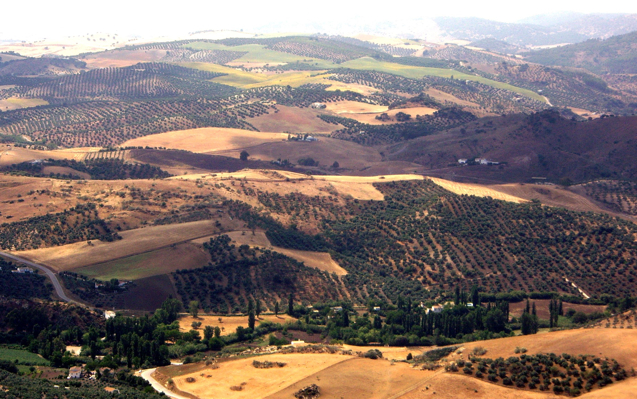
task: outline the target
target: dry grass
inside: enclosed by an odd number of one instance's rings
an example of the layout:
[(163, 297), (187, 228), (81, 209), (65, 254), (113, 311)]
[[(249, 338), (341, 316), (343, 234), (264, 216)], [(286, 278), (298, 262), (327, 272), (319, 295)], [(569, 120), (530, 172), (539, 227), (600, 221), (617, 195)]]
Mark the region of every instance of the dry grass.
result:
[(449, 191), (459, 195), (471, 195), (481, 197), (490, 197), (494, 199), (502, 200), (511, 202), (520, 203), (528, 202), (527, 200), (499, 191), (493, 189), (485, 186), (465, 183), (459, 183), (438, 178), (432, 177), (428, 177), (433, 182)]
[(122, 144), (122, 146), (135, 146), (164, 147), (174, 149), (180, 149), (200, 153), (212, 153), (255, 146), (265, 143), (280, 142), (287, 139), (287, 134), (283, 133), (277, 133), (257, 132), (238, 129), (224, 128), (201, 128), (150, 135), (130, 140)]
[(637, 329), (576, 329), (571, 330), (552, 332), (541, 334), (514, 337), (485, 341), (474, 342), (465, 344), (465, 353), (469, 353), (476, 346), (481, 346), (488, 350), (487, 357), (492, 358), (514, 356), (515, 347), (526, 347), (528, 355), (540, 353), (567, 353), (573, 355), (593, 355), (614, 358), (627, 370), (637, 366), (637, 345), (633, 345), (637, 340)]
[(32, 99), (11, 97), (6, 99), (0, 99), (0, 110), (5, 111), (26, 108), (35, 107), (37, 106), (48, 105), (47, 101), (40, 99)]
[[(48, 265), (57, 271), (74, 270), (85, 266), (103, 263), (130, 256), (152, 251), (178, 243), (209, 235), (215, 231), (214, 221), (209, 220), (170, 225), (148, 227), (121, 232), (122, 240), (111, 242), (92, 241), (91, 246), (85, 241), (67, 245), (56, 247), (25, 251), (16, 252), (17, 255)], [(174, 264), (172, 269), (180, 268), (179, 264)]]
[(137, 64), (143, 62), (153, 62), (158, 61), (166, 55), (167, 50), (136, 50), (132, 51), (128, 50), (114, 50), (88, 55), (81, 60), (86, 62), (88, 68), (125, 67)]
[[(183, 331), (190, 331), (192, 328), (192, 324), (194, 321), (201, 322), (202, 324), (199, 330), (203, 331), (206, 326), (217, 327), (221, 329), (221, 335), (224, 336), (234, 333), (239, 326), (246, 328), (248, 327), (248, 316), (200, 316), (196, 319), (191, 316), (184, 316), (179, 319), (180, 329)], [(281, 314), (277, 316), (273, 315), (261, 315), (256, 321), (257, 326), (265, 321), (280, 324), (297, 321), (298, 320), (285, 314)], [(222, 321), (218, 322), (220, 318)]]
[(270, 132), (279, 132), (283, 133), (287, 132), (296, 133), (306, 132), (313, 133), (329, 133), (340, 128), (340, 126), (327, 123), (317, 117), (319, 111), (308, 108), (300, 108), (277, 105), (279, 112), (262, 115), (257, 117), (248, 119), (251, 124), (261, 131)]
[[(275, 394), (279, 397), (288, 397), (286, 396), (278, 396), (278, 392), (297, 381), (302, 380), (320, 371), (352, 358), (340, 355), (314, 354), (291, 354), (289, 355), (269, 355), (266, 360), (286, 362), (287, 366), (283, 368), (259, 369), (253, 367), (251, 358), (220, 363), (218, 369), (205, 369), (194, 373), (173, 378), (176, 385), (181, 391), (192, 394), (201, 399), (224, 398), (232, 399), (245, 398), (255, 399), (262, 398)], [(230, 387), (243, 385), (243, 389), (239, 391), (231, 390)], [(186, 382), (186, 378), (195, 378), (196, 382), (190, 383)], [(212, 378), (206, 378), (209, 374)], [(200, 377), (203, 372), (204, 377)]]
[[(425, 107), (419, 107), (389, 110), (388, 107), (377, 105), (352, 101), (343, 101), (327, 104), (327, 110), (337, 115), (349, 118), (354, 119), (360, 122), (376, 125), (389, 124), (396, 123), (395, 116), (398, 112), (403, 112), (409, 114), (414, 118), (418, 115), (429, 115), (434, 113), (436, 109)], [(375, 118), (382, 113), (385, 113), (392, 119), (388, 121), (382, 121)]]

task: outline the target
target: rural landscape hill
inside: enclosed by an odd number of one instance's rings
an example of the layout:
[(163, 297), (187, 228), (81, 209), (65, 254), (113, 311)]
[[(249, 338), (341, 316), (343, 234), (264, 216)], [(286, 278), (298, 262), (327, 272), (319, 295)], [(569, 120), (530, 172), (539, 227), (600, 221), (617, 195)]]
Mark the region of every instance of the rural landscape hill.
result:
[[(200, 31), (172, 40), (126, 40), (112, 33), (55, 41), (0, 43), (0, 376), (0, 397), (157, 397), (160, 392), (177, 399), (362, 397), (369, 398), (474, 397), (478, 398), (629, 397), (637, 383), (634, 371), (637, 291), (637, 92), (632, 69), (635, 22), (633, 14), (597, 15), (578, 14), (503, 23), (473, 18), (418, 19), (429, 34), (395, 34), (396, 20), (348, 34), (336, 28), (312, 34), (268, 34), (237, 31)], [(407, 23), (404, 32), (419, 28)]]

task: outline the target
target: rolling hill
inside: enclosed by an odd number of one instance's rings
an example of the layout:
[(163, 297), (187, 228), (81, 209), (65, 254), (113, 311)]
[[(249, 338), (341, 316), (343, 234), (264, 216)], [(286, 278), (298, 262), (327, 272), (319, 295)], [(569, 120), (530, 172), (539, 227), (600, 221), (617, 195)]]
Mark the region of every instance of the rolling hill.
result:
[(535, 51), (528, 53), (525, 58), (532, 62), (548, 65), (582, 68), (598, 74), (606, 73), (619, 74), (637, 74), (637, 31), (625, 34), (611, 37), (603, 40), (593, 39), (580, 43), (549, 49)]
[[(635, 156), (635, 138), (637, 123), (635, 117), (611, 117), (582, 122), (578, 122), (561, 117), (557, 111), (550, 110), (530, 115), (513, 115), (500, 118), (485, 118), (451, 130), (423, 137), (388, 147), (385, 153), (388, 160), (398, 160), (418, 163), (430, 169), (424, 173), (450, 178), (474, 180), (478, 182), (530, 182), (535, 176), (556, 183), (583, 182), (603, 178), (634, 180), (637, 176), (637, 169), (632, 161)], [(495, 165), (460, 166), (457, 159), (472, 159), (477, 157), (500, 163)]]

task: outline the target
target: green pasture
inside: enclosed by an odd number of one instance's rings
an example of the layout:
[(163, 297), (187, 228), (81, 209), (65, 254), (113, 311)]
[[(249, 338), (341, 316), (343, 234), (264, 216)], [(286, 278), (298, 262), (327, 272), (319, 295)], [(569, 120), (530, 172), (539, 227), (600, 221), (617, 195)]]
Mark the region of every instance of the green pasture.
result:
[(32, 353), (26, 350), (12, 349), (4, 348), (0, 348), (0, 360), (4, 360), (14, 362), (18, 359), (18, 364), (23, 365), (49, 366), (50, 362), (34, 353)]
[(420, 79), (426, 76), (434, 76), (446, 78), (454, 77), (454, 79), (467, 80), (474, 81), (497, 88), (511, 91), (539, 101), (545, 102), (544, 98), (533, 91), (521, 88), (504, 83), (495, 81), (474, 75), (470, 75), (450, 69), (434, 68), (412, 66), (380, 61), (370, 57), (364, 57), (346, 62), (340, 65), (347, 68), (362, 70), (371, 70), (393, 74), (413, 79)]
[[(108, 281), (115, 278), (121, 280), (135, 280), (152, 276), (157, 274), (161, 274), (154, 265), (144, 267), (145, 261), (152, 256), (152, 252), (141, 254), (81, 268), (73, 271), (85, 276), (103, 281)], [(170, 271), (174, 271), (172, 267)]]

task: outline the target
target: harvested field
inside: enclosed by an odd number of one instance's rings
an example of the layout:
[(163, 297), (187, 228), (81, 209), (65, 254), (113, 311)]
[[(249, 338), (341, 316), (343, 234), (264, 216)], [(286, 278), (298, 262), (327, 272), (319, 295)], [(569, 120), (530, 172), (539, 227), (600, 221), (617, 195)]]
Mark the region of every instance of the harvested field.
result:
[(507, 388), (493, 384), (474, 378), (458, 374), (444, 373), (439, 373), (432, 378), (425, 380), (424, 383), (401, 395), (393, 396), (401, 399), (442, 398), (446, 399), (467, 398), (491, 399), (495, 398), (502, 399), (552, 399), (557, 397), (551, 394), (547, 393), (525, 391), (511, 388)]
[(0, 99), (0, 111), (6, 111), (25, 108), (35, 107), (37, 106), (48, 105), (48, 102), (44, 100), (35, 98), (35, 99), (20, 98), (13, 97), (5, 99)]
[(47, 166), (42, 169), (42, 174), (46, 175), (54, 174), (80, 176), (78, 177), (85, 179), (90, 179), (91, 175), (87, 173), (78, 171), (74, 169), (69, 167), (53, 166)]
[[(287, 363), (286, 367), (281, 368), (261, 369), (254, 368), (251, 358), (219, 363), (219, 369), (205, 369), (189, 374), (173, 378), (175, 384), (179, 390), (192, 394), (201, 399), (224, 398), (232, 399), (237, 398), (247, 398), (254, 399), (267, 397), (274, 394), (278, 397), (288, 397), (288, 395), (279, 396), (278, 392), (296, 382), (312, 376), (316, 373), (328, 368), (333, 372), (333, 366), (342, 362), (346, 362), (353, 357), (339, 355), (317, 354), (298, 354), (280, 355), (276, 354), (261, 358), (274, 362), (278, 361)], [(230, 390), (235, 386), (242, 386), (243, 390)], [(195, 382), (187, 382), (187, 378), (194, 378)], [(211, 378), (206, 377), (211, 374)]]
[(176, 150), (135, 149), (130, 151), (130, 157), (139, 162), (146, 163), (157, 166), (174, 175), (179, 175), (189, 173), (200, 173), (203, 171), (213, 171), (217, 172), (228, 171), (232, 172), (248, 168), (258, 169), (272, 167), (270, 163), (256, 161), (254, 160), (242, 161), (238, 159), (225, 156), (195, 153)]
[(334, 365), (327, 369), (319, 371), (304, 379), (297, 380), (294, 384), (266, 398), (285, 398), (292, 397), (293, 393), (310, 384), (317, 384), (321, 390), (321, 397), (332, 398), (382, 399), (396, 397), (402, 392), (407, 392), (437, 376), (438, 372), (416, 370), (403, 363), (392, 364), (384, 360), (375, 360), (360, 358), (355, 358)]
[(493, 190), (527, 200), (537, 199), (543, 204), (556, 207), (562, 207), (571, 210), (583, 212), (590, 212), (607, 213), (616, 216), (623, 216), (610, 211), (598, 205), (592, 200), (583, 195), (584, 189), (580, 190), (580, 186), (574, 186), (568, 189), (554, 185), (519, 184), (514, 183), (512, 184), (493, 185), (485, 186)]
[(273, 112), (249, 119), (248, 120), (252, 125), (261, 131), (267, 132), (316, 133), (329, 133), (342, 127), (341, 126), (330, 124), (317, 117), (319, 111), (308, 108), (301, 108), (277, 105), (278, 113)]
[(74, 272), (93, 278), (105, 281), (115, 278), (126, 280), (135, 280), (156, 275), (167, 274), (173, 272), (177, 269), (189, 269), (202, 267), (207, 265), (210, 259), (209, 254), (205, 251), (201, 245), (196, 245), (192, 243), (182, 243), (152, 251), (90, 266), (74, 269)]
[[(223, 328), (220, 335), (228, 335), (234, 333), (239, 326), (247, 328), (248, 326), (248, 316), (199, 316), (196, 320), (191, 316), (184, 316), (179, 319), (180, 329), (183, 331), (190, 331), (192, 328), (191, 324), (195, 321), (203, 323), (200, 328), (202, 330), (207, 326)], [(298, 320), (285, 314), (278, 315), (280, 316), (270, 315), (261, 315), (256, 321), (257, 326), (264, 321), (266, 321), (281, 324)], [(218, 322), (220, 318), (222, 321)]]
[[(564, 302), (563, 305), (563, 310), (565, 314), (569, 308), (581, 313), (590, 314), (596, 312), (605, 312), (606, 306), (602, 305), (591, 305), (575, 304)], [(538, 299), (530, 299), (531, 307), (534, 302), (535, 304), (538, 318), (548, 320), (550, 315), (549, 308), (550, 300)], [(521, 316), (526, 306), (526, 301), (515, 303), (510, 303), (509, 307), (511, 316), (517, 317)]]
[[(326, 109), (340, 116), (354, 119), (360, 122), (375, 125), (391, 124), (396, 123), (395, 116), (399, 111), (410, 115), (414, 118), (418, 115), (429, 115), (434, 113), (436, 109), (425, 107), (419, 107), (389, 110), (388, 107), (377, 105), (352, 101), (342, 101), (340, 102), (328, 103)], [(385, 112), (391, 120), (383, 121), (375, 118)]]
[(513, 350), (517, 347), (523, 347), (528, 350), (527, 354), (548, 353), (579, 355), (593, 355), (614, 358), (627, 370), (637, 366), (637, 345), (628, 344), (637, 342), (637, 329), (605, 329), (580, 329), (560, 331), (532, 335), (511, 337), (486, 341), (480, 341), (464, 344), (465, 349), (464, 353), (468, 354), (475, 346), (481, 346), (487, 349), (486, 357), (494, 359), (500, 357), (506, 358), (515, 355)]
[(240, 129), (224, 128), (200, 128), (150, 135), (130, 140), (122, 144), (123, 147), (132, 146), (166, 147), (167, 148), (185, 150), (200, 153), (213, 153), (217, 152), (256, 146), (260, 144), (272, 142), (279, 142), (283, 140), (287, 140), (288, 135), (284, 133), (273, 133), (249, 131)]
[[(121, 232), (122, 240), (110, 242), (93, 241), (90, 246), (86, 241), (62, 246), (17, 252), (15, 254), (37, 262), (42, 263), (58, 271), (74, 270), (89, 265), (95, 265), (152, 251), (178, 243), (209, 235), (217, 230), (212, 220), (206, 220), (187, 223), (149, 227)], [(109, 273), (103, 266), (96, 269), (95, 273)], [(175, 264), (172, 269), (182, 268), (179, 264)], [(152, 254), (147, 255), (152, 258)]]
[[(321, 137), (317, 142), (282, 141), (266, 143), (253, 147), (249, 147), (245, 148), (250, 155), (250, 159), (258, 159), (264, 161), (270, 161), (280, 159), (289, 159), (289, 161), (296, 164), (299, 159), (310, 157), (316, 161), (322, 166), (331, 166), (335, 161), (339, 163), (339, 168), (343, 169), (358, 170), (374, 164), (381, 161), (381, 157), (377, 150), (373, 148), (363, 146), (357, 143), (330, 138)], [(221, 153), (225, 156), (239, 157), (240, 150), (235, 150)]]
[(79, 148), (74, 148), (48, 151), (28, 149), (10, 145), (0, 144), (0, 166), (5, 166), (34, 160), (51, 159), (66, 159), (80, 161), (84, 159), (88, 153), (96, 152), (100, 149), (91, 147)]
[(155, 62), (161, 60), (166, 54), (166, 50), (112, 50), (94, 54), (90, 54), (83, 58), (81, 60), (87, 63), (87, 67), (93, 69), (97, 68), (118, 67), (124, 67), (133, 65), (144, 62)]
[(503, 192), (480, 185), (464, 183), (459, 183), (438, 178), (432, 177), (427, 177), (438, 185), (450, 191), (459, 195), (472, 195), (480, 197), (490, 197), (494, 199), (502, 200), (511, 202), (520, 203), (527, 202), (527, 200), (507, 194)]

